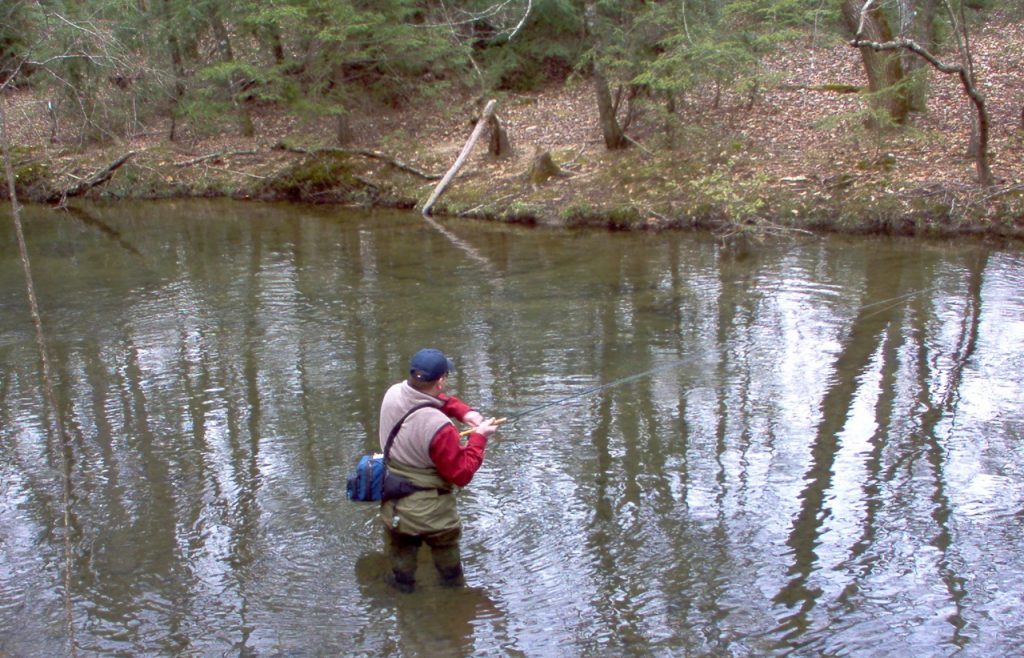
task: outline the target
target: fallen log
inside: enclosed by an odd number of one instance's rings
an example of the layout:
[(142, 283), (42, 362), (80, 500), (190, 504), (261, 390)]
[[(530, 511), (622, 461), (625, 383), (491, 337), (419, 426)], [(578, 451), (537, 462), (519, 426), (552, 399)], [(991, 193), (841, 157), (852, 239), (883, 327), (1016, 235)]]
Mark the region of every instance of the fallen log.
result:
[(425, 217), (429, 216), (432, 207), (443, 193), (450, 182), (462, 167), (470, 152), (486, 126), (494, 112), (496, 101), (492, 99), (486, 105), (470, 137), (453, 165), (444, 176), (423, 207), (421, 214)]
[(63, 205), (67, 198), (81, 196), (93, 188), (103, 184), (110, 180), (114, 172), (132, 157), (136, 151), (130, 151), (103, 169), (96, 172), (70, 188), (60, 191), (54, 191), (43, 200), (48, 203), (58, 203)]
[(421, 171), (390, 156), (375, 151), (363, 149), (349, 149), (334, 147), (327, 147), (312, 149), (307, 149), (289, 146), (279, 142), (274, 148), (278, 150), (309, 155), (315, 155), (321, 153), (333, 153), (345, 155), (355, 155), (382, 161), (398, 169), (427, 180), (438, 180), (443, 177), (439, 174), (431, 174)]
[(245, 155), (258, 155), (258, 151), (252, 150), (243, 150), (241, 151), (221, 151), (205, 155), (186, 161), (174, 164), (175, 167), (182, 168), (195, 165), (206, 161), (220, 159), (226, 157)]

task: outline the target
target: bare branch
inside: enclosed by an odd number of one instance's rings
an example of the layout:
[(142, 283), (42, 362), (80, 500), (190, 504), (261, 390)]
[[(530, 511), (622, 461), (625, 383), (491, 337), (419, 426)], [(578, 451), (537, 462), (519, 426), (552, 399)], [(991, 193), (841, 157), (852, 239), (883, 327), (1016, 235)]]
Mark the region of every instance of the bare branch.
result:
[(256, 155), (259, 153), (254, 150), (242, 150), (238, 151), (220, 151), (202, 156), (183, 162), (175, 163), (175, 167), (183, 168), (204, 162), (208, 160), (218, 159), (222, 157), (227, 157), (241, 155)]
[(508, 36), (508, 40), (510, 41), (517, 35), (524, 25), (532, 9), (532, 0), (528, 0), (526, 9), (520, 21)]
[[(470, 25), (493, 18), (510, 8), (515, 0), (505, 0), (489, 7), (481, 12), (475, 13), (460, 11), (464, 18), (454, 20), (448, 17), (448, 8), (443, 6), (445, 18), (445, 23), (426, 23), (417, 27), (426, 28), (452, 28), (463, 25)], [(508, 28), (498, 34), (507, 34), (507, 39), (511, 40), (521, 31), (532, 11), (532, 0), (526, 0), (527, 7), (514, 27)]]
[(873, 0), (867, 0), (861, 9), (860, 21), (856, 34), (858, 38), (863, 34), (869, 10), (873, 4)]
[(89, 29), (80, 24), (70, 21), (58, 12), (52, 12), (52, 15), (60, 21), (75, 29), (86, 33), (95, 38), (103, 40), (103, 38), (97, 31)]
[[(978, 135), (978, 153), (976, 157), (978, 180), (984, 185), (991, 185), (994, 181), (989, 167), (987, 151), (989, 119), (985, 100), (975, 85), (969, 54), (965, 53), (964, 41), (958, 40), (962, 62), (959, 66), (945, 63), (929, 51), (912, 40), (903, 38), (884, 42), (862, 40), (859, 36), (849, 43), (854, 48), (869, 48), (876, 51), (886, 51), (907, 50), (917, 55), (941, 72), (958, 76), (965, 93), (973, 104), (976, 112)], [(864, 8), (873, 1), (868, 0)], [(862, 19), (866, 13), (862, 10)]]
[(856, 48), (865, 47), (878, 51), (892, 51), (905, 49), (916, 53), (942, 72), (950, 74), (957, 74), (963, 71), (964, 67), (951, 65), (943, 63), (934, 55), (911, 39), (898, 39), (882, 43), (856, 38), (850, 42), (851, 46)]
[(427, 180), (440, 180), (442, 175), (426, 173), (385, 154), (365, 149), (346, 149), (334, 147), (329, 147), (314, 149), (306, 149), (278, 144), (273, 148), (290, 152), (311, 155), (322, 153), (338, 153), (346, 155), (357, 155), (368, 158), (380, 160), (398, 169)]
[[(449, 26), (453, 40), (457, 43), (460, 41), (459, 36), (455, 28), (455, 25), (449, 16), (449, 12), (446, 3), (442, 0), (440, 1), (441, 6), (444, 17)], [(477, 75), (478, 80), (483, 86), (484, 82), (484, 76), (475, 59), (472, 54), (471, 49), (467, 49), (467, 57)]]
[(59, 202), (62, 206), (68, 197), (80, 196), (89, 190), (106, 182), (113, 176), (113, 173), (132, 157), (136, 152), (130, 151), (125, 154), (106, 167), (96, 172), (76, 185), (68, 189), (52, 193), (46, 200), (49, 202)]

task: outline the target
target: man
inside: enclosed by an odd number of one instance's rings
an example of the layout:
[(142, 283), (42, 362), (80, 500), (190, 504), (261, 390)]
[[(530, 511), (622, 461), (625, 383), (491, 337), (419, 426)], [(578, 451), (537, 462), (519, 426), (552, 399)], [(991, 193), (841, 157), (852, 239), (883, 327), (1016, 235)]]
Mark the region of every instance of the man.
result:
[[(417, 553), (422, 542), (430, 546), (435, 566), (444, 585), (456, 586), (464, 583), (459, 546), (461, 523), (455, 502), (454, 489), (468, 484), (482, 463), (487, 439), (496, 429), (496, 420), (486, 419), (459, 399), (442, 393), (453, 363), (437, 349), (422, 349), (411, 358), (409, 378), (390, 387), (383, 399), (380, 412), (380, 439), (382, 452), (394, 427), (400, 426), (388, 453), (388, 471), (410, 482), (418, 489), (407, 496), (383, 502), (381, 506), (381, 517), (393, 575), (392, 584), (402, 591), (410, 592), (414, 588)], [(457, 428), (451, 423), (452, 418), (471, 426), (473, 430), (463, 444)]]

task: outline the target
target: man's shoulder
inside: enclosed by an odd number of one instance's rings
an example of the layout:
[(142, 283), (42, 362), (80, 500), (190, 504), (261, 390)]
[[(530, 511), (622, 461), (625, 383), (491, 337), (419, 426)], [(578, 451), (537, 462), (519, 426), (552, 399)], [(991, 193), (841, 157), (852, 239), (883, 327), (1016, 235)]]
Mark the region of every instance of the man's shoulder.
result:
[(408, 386), (408, 383), (404, 381), (400, 381), (390, 386), (385, 393), (383, 400), (387, 402), (405, 400), (412, 397), (414, 392), (412, 388)]

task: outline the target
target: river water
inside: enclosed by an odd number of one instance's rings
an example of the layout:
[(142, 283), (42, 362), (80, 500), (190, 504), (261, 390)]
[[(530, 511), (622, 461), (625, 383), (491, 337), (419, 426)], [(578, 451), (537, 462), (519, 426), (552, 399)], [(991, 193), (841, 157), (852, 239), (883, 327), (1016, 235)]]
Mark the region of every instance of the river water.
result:
[[(0, 216), (0, 656), (41, 656), (78, 655), (187, 656), (1017, 656), (1024, 641), (1024, 295), (1024, 251), (1016, 247), (890, 239), (810, 238), (726, 249), (704, 234), (569, 232), (324, 208), (193, 201), (92, 206), (72, 214), (29, 208), (23, 218), (59, 411), (49, 407), (10, 214)], [(456, 363), (449, 391), (489, 414), (516, 417), (489, 444), (484, 465), (460, 496), (467, 588), (440, 588), (425, 552), (413, 594), (391, 591), (373, 505), (347, 502), (343, 482), (360, 455), (374, 449), (379, 397), (403, 376), (409, 356), (424, 345), (442, 348)]]

